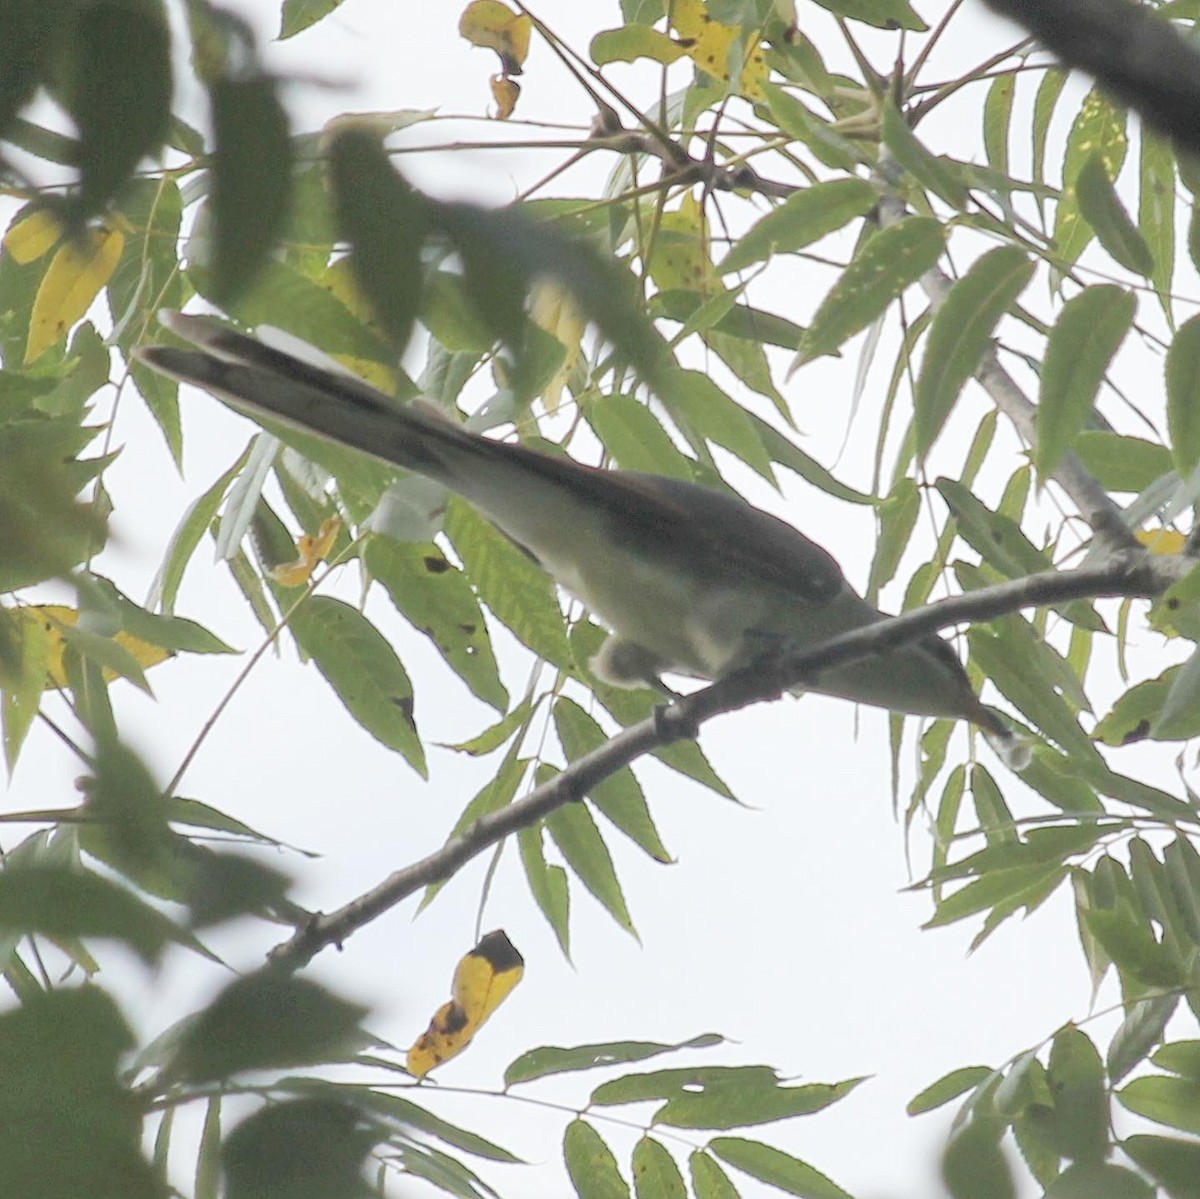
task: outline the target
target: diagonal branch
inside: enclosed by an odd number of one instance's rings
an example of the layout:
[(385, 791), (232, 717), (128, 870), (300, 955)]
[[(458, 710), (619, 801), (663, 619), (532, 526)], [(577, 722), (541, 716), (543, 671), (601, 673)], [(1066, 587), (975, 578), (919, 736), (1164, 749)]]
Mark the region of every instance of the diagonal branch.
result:
[(1117, 557), (1105, 566), (1067, 572), (1049, 571), (955, 596), (834, 638), (812, 649), (783, 656), (729, 676), (665, 708), (652, 717), (617, 734), (603, 746), (569, 764), (559, 775), (505, 808), (484, 817), (440, 849), (395, 873), (332, 913), (318, 915), (270, 952), (270, 960), (286, 969), (299, 969), (330, 944), (340, 946), (350, 935), (418, 891), (452, 876), (461, 866), (510, 835), (537, 823), (559, 807), (585, 797), (595, 786), (657, 747), (695, 737), (701, 724), (718, 715), (779, 697), (784, 690), (811, 682), (821, 672), (963, 622), (991, 619), (1024, 608), (1082, 598), (1158, 596), (1196, 565), (1185, 557), (1155, 557), (1143, 553)]

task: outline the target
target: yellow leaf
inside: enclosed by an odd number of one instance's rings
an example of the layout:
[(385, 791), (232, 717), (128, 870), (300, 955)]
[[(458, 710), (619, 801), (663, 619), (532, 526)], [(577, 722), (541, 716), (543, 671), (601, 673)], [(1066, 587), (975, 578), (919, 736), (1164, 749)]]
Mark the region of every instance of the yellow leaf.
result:
[[(688, 55), (702, 72), (727, 84), (731, 81), (730, 52), (742, 38), (743, 27), (721, 24), (708, 16), (706, 0), (675, 0), (671, 13), (671, 22)], [(762, 85), (766, 82), (768, 73), (762, 44), (755, 30), (746, 43), (745, 59), (742, 64), (739, 80), (730, 89), (753, 101), (762, 101), (764, 97)]]
[(43, 208), (35, 211), (9, 228), (3, 239), (3, 246), (18, 264), (25, 265), (43, 256), (60, 240), (63, 230), (61, 223), (51, 210)]
[(323, 521), (315, 537), (307, 534), (301, 536), (297, 543), (298, 559), (292, 563), (278, 564), (270, 569), (269, 574), (279, 584), (289, 587), (303, 586), (308, 582), (317, 565), (328, 556), (342, 527), (341, 517), (334, 515)]
[(125, 236), (117, 229), (88, 229), (81, 238), (70, 240), (56, 252), (40, 284), (33, 305), (25, 359), (26, 366), (37, 360), (45, 351), (65, 338), (72, 326), (84, 316), (99, 292), (111, 278), (123, 251)]
[(532, 291), (530, 314), (533, 322), (556, 338), (567, 350), (563, 363), (542, 392), (542, 399), (549, 413), (557, 411), (563, 390), (580, 356), (582, 339), (586, 326), (586, 321), (568, 293), (556, 282), (547, 277), (535, 283)]
[(505, 120), (512, 115), (521, 92), (520, 85), (506, 75), (492, 75), (490, 82), (492, 93), (497, 105), (496, 119)]
[(499, 0), (474, 0), (463, 11), (459, 25), (459, 33), (475, 46), (492, 49), (500, 55), (504, 75), (521, 74), (523, 65), (528, 53), (533, 23), (528, 15), (515, 13)]
[(1160, 529), (1156, 530), (1140, 530), (1135, 533), (1136, 539), (1152, 553), (1159, 555), (1174, 555), (1181, 554), (1184, 550), (1187, 539), (1183, 533), (1169, 529)]
[[(369, 330), (382, 338), (383, 334), (371, 304), (353, 276), (350, 259), (346, 257), (336, 261), (326, 268), (317, 282), (335, 297)], [(395, 394), (398, 383), (397, 369), (388, 363), (344, 354), (333, 354), (335, 359), (353, 373), (389, 395)]]
[[(64, 658), (67, 642), (60, 626), (75, 627), (78, 623), (79, 611), (63, 605), (30, 605), (18, 609), (15, 614), (30, 624), (38, 636), (46, 642), (46, 687), (66, 688), (67, 682), (64, 665)], [(111, 639), (128, 651), (144, 670), (175, 656), (173, 651), (153, 644), (120, 630)], [(118, 676), (116, 672), (106, 668), (103, 675), (110, 681)]]
[(485, 935), (476, 947), (460, 961), (455, 971), (452, 992), (453, 998), (436, 1012), (428, 1028), (407, 1052), (407, 1068), (416, 1077), (423, 1078), (433, 1069), (463, 1051), (483, 1024), (519, 982), (524, 973), (524, 961), (503, 930), (496, 930)]
[(707, 222), (702, 202), (688, 194), (683, 197), (680, 209), (662, 214), (648, 263), (649, 274), (659, 290), (687, 289), (709, 294), (722, 288), (712, 266)]

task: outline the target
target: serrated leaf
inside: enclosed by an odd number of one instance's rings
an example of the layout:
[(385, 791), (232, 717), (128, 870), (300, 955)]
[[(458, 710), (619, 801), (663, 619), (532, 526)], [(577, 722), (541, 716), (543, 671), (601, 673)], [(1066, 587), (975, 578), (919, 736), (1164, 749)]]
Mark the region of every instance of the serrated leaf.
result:
[(921, 186), (939, 196), (955, 209), (962, 210), (967, 203), (967, 189), (957, 174), (926, 148), (914, 134), (895, 104), (890, 99), (884, 102), (882, 118), (882, 135), (885, 144), (898, 164), (914, 178)]
[(717, 268), (721, 275), (742, 270), (774, 255), (794, 253), (846, 225), (852, 220), (869, 212), (879, 198), (876, 190), (866, 181), (852, 177), (814, 184), (795, 193), (757, 222), (737, 241)]
[(1170, 450), (1166, 446), (1140, 438), (1101, 431), (1084, 430), (1075, 437), (1073, 449), (1087, 470), (1096, 475), (1106, 490), (1139, 494), (1173, 467)]
[(545, 826), (572, 870), (588, 890), (626, 931), (636, 935), (610, 853), (592, 817), (584, 805), (575, 803), (558, 808), (545, 819)]
[(977, 371), (996, 325), (1031, 279), (1034, 267), (1023, 251), (1014, 246), (1001, 246), (986, 253), (973, 264), (967, 274), (953, 284), (930, 327), (914, 397), (916, 450), (922, 460), (937, 438), (965, 383)]
[(1076, 179), (1077, 202), (1084, 219), (1090, 224), (1102, 246), (1117, 263), (1142, 276), (1149, 277), (1154, 270), (1155, 259), (1144, 237), (1133, 222), (1117, 194), (1099, 153), (1093, 153), (1084, 163)]
[(593, 1127), (580, 1119), (576, 1119), (567, 1126), (564, 1137), (564, 1158), (567, 1170), (579, 1199), (628, 1199), (631, 1191), (620, 1174), (614, 1154)]
[(1166, 359), (1167, 416), (1173, 457), (1178, 471), (1183, 478), (1187, 478), (1200, 460), (1200, 316), (1193, 316), (1178, 329), (1168, 349)]
[(1175, 153), (1169, 140), (1148, 129), (1143, 129), (1140, 141), (1138, 225), (1154, 259), (1154, 269), (1151, 277), (1168, 321), (1172, 323), (1172, 285), (1176, 254), (1175, 245)]
[(692, 1186), (696, 1199), (738, 1199), (738, 1192), (724, 1171), (710, 1155), (697, 1149), (690, 1155), (689, 1164)]
[(709, 1143), (708, 1150), (723, 1161), (755, 1178), (788, 1194), (810, 1199), (852, 1199), (849, 1193), (807, 1163), (771, 1146), (745, 1138), (717, 1137)]
[(1110, 1042), (1106, 1057), (1107, 1072), (1112, 1083), (1118, 1083), (1135, 1067), (1142, 1062), (1161, 1041), (1167, 1023), (1178, 1006), (1181, 996), (1173, 994), (1152, 996), (1139, 1000), (1131, 1006)]
[(980, 1066), (958, 1067), (928, 1086), (911, 1099), (905, 1109), (908, 1116), (915, 1116), (940, 1107), (968, 1091), (973, 1089), (996, 1072), (990, 1067)]
[(1012, 72), (1004, 72), (995, 77), (989, 87), (983, 110), (983, 135), (985, 150), (989, 164), (996, 170), (1004, 174), (1009, 173), (1009, 136), (1016, 79)]
[(383, 585), (394, 605), (417, 630), (428, 636), (444, 659), (477, 697), (503, 713), (507, 708), (508, 694), (501, 681), (483, 614), (465, 575), (448, 561), (440, 549), (432, 542), (404, 543), (382, 536), (369, 538), (362, 558), (368, 572)]
[(636, 1199), (686, 1199), (687, 1192), (682, 1174), (673, 1156), (661, 1142), (645, 1135), (635, 1144), (632, 1160), (632, 1172)]
[(1116, 1094), (1121, 1104), (1129, 1110), (1148, 1119), (1191, 1133), (1200, 1134), (1200, 1081), (1186, 1078), (1163, 1076), (1135, 1078)]
[(528, 1051), (513, 1061), (505, 1070), (505, 1085), (512, 1085), (550, 1075), (630, 1063), (685, 1049), (710, 1047), (723, 1043), (723, 1038), (715, 1034), (702, 1034), (691, 1039), (674, 1044), (644, 1041), (623, 1041), (584, 1045), (567, 1048), (546, 1046)]
[(543, 844), (544, 830), (539, 826), (523, 828), (518, 834), (518, 847), (521, 860), (532, 895), (554, 932), (560, 948), (566, 958), (570, 959), (570, 896), (567, 874), (564, 868), (546, 863)]
[(1162, 704), (1162, 708), (1152, 725), (1152, 734), (1158, 739), (1168, 740), (1181, 739), (1192, 734), (1187, 731), (1195, 725), (1197, 705), (1200, 701), (1200, 649), (1196, 649), (1179, 669)]
[[(589, 790), (587, 797), (603, 815), (656, 861), (667, 864), (673, 860), (660, 838), (641, 787), (631, 769), (624, 767)], [(554, 705), (553, 713), (556, 730), (569, 761), (574, 761), (606, 744), (608, 738), (597, 722), (572, 700), (561, 696)]]
[(1119, 1146), (1134, 1162), (1158, 1181), (1171, 1199), (1200, 1199), (1200, 1145), (1194, 1141), (1140, 1134), (1124, 1138)]
[(409, 677), (391, 645), (361, 612), (340, 600), (324, 596), (308, 596), (292, 614), (289, 626), (306, 653), (310, 656), (352, 716), (382, 744), (400, 753), (423, 778), (426, 774), (425, 754), (413, 720), (413, 690)]
[(1094, 154), (1098, 155), (1109, 178), (1116, 179), (1124, 160), (1127, 146), (1125, 110), (1110, 102), (1098, 88), (1093, 88), (1086, 97), (1068, 135), (1063, 168), (1063, 186), (1055, 217), (1054, 238), (1055, 248), (1064, 265), (1068, 267), (1074, 264), (1093, 236), (1091, 227), (1083, 217), (1076, 192), (1076, 182), (1085, 162)]
[(945, 231), (940, 222), (931, 218), (909, 217), (876, 233), (865, 243), (819, 306), (806, 333), (804, 343), (792, 366), (792, 370), (815, 358), (835, 352), (851, 336), (874, 322), (893, 300), (936, 264), (945, 246)]
[(1136, 304), (1134, 293), (1113, 285), (1094, 285), (1083, 290), (1064, 305), (1047, 340), (1040, 383), (1034, 462), (1043, 483), (1049, 478), (1088, 419), (1108, 367), (1132, 325)]
[(505, 537), (468, 505), (454, 497), (448, 505), (445, 526), (448, 535), (482, 601), (530, 650), (562, 669), (571, 669), (571, 658), (553, 582)]
[(924, 32), (929, 28), (906, 0), (816, 0), (822, 7), (853, 20), (857, 20), (885, 30), (907, 29), (916, 32)]
[(647, 405), (633, 396), (623, 393), (615, 393), (594, 398), (583, 406), (583, 415), (606, 449), (623, 469), (648, 472), (691, 481), (695, 478), (694, 463), (679, 450), (666, 430)]

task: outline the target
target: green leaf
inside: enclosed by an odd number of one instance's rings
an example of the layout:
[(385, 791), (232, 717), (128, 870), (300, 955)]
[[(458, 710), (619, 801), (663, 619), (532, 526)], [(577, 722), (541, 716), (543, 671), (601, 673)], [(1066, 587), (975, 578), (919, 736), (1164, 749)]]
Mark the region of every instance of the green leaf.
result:
[(1168, 321), (1173, 324), (1172, 307), (1172, 285), (1176, 254), (1175, 247), (1175, 154), (1170, 140), (1144, 128), (1140, 141), (1138, 226), (1153, 256), (1155, 267), (1151, 277)]
[(1135, 437), (1100, 431), (1085, 430), (1075, 437), (1073, 448), (1085, 468), (1095, 475), (1106, 490), (1139, 494), (1173, 468), (1171, 453), (1166, 447), (1158, 443)]
[(317, 984), (268, 967), (230, 982), (207, 1007), (188, 1019), (166, 1069), (170, 1079), (195, 1083), (226, 1079), (246, 1070), (286, 1068), (349, 1060), (370, 1040), (359, 1027), (368, 1010), (339, 998)]
[[(591, 789), (587, 797), (603, 815), (656, 861), (669, 864), (673, 859), (661, 840), (640, 785), (630, 767), (624, 767)], [(553, 713), (556, 730), (569, 761), (574, 761), (606, 744), (609, 739), (596, 721), (570, 698), (560, 697), (554, 705)]]
[(641, 1041), (623, 1041), (584, 1045), (568, 1048), (545, 1046), (526, 1052), (512, 1062), (505, 1070), (505, 1085), (509, 1086), (550, 1075), (599, 1068), (645, 1060), (662, 1054), (676, 1052), (682, 1049), (707, 1048), (723, 1043), (724, 1039), (716, 1034), (703, 1034), (676, 1044)]
[(1007, 175), (1009, 171), (1009, 140), (1013, 102), (1015, 91), (1015, 75), (1010, 72), (1004, 72), (993, 79), (985, 99), (983, 114), (983, 134), (985, 150), (989, 164), (997, 171)]
[(644, 1135), (634, 1147), (632, 1162), (632, 1170), (635, 1193), (639, 1199), (686, 1199), (687, 1191), (680, 1169), (671, 1154), (661, 1142)]
[(291, 615), (290, 627), (304, 651), (311, 657), (351, 715), (381, 743), (400, 753), (423, 778), (427, 772), (424, 751), (413, 720), (413, 690), (409, 677), (391, 645), (361, 612), (340, 600), (316, 595), (306, 597)]
[(212, 292), (218, 303), (226, 306), (245, 292), (274, 249), (283, 228), (292, 187), (293, 154), (286, 114), (278, 98), (276, 79), (265, 77), (219, 78), (209, 86), (216, 147), (212, 159), (212, 203), (213, 217)]
[(1067, 73), (1063, 68), (1053, 67), (1047, 69), (1036, 93), (1032, 126), (1032, 178), (1036, 185), (1044, 183), (1045, 153), (1049, 128), (1059, 98), (1066, 83)]
[(699, 436), (730, 451), (774, 486), (775, 481), (770, 459), (755, 425), (744, 408), (723, 391), (708, 375), (700, 371), (679, 368), (671, 373), (671, 387), (660, 393), (673, 418), (686, 436)]
[(1034, 267), (1023, 251), (1014, 246), (1001, 246), (986, 253), (973, 264), (965, 276), (955, 282), (934, 317), (926, 343), (915, 392), (915, 430), (917, 455), (922, 460), (934, 443), (967, 380), (977, 371), (996, 325), (1031, 279)]
[(126, 888), (90, 872), (53, 865), (22, 865), (0, 870), (0, 933), (22, 935), (39, 933), (50, 938), (112, 938), (126, 943), (145, 963), (156, 963), (169, 943), (183, 939), (182, 930)]
[(915, 1116), (939, 1107), (977, 1086), (996, 1072), (992, 1068), (983, 1066), (969, 1066), (953, 1070), (924, 1089), (911, 1099), (905, 1109), (908, 1116)]
[(342, 0), (284, 0), (281, 10), (279, 40), (285, 40), (309, 28), (340, 7)]
[(1137, 274), (1148, 278), (1154, 270), (1155, 259), (1145, 239), (1126, 211), (1106, 170), (1102, 156), (1095, 152), (1084, 163), (1076, 180), (1076, 194), (1081, 214), (1091, 226), (1102, 246), (1116, 262)]
[(175, 600), (184, 572), (204, 534), (212, 525), (227, 490), (235, 478), (239, 476), (248, 459), (249, 451), (248, 446), (231, 467), (214, 482), (207, 491), (191, 504), (173, 534), (151, 587), (148, 603), (168, 614), (173, 612)]
[(738, 1199), (738, 1192), (724, 1171), (710, 1155), (700, 1150), (696, 1150), (689, 1156), (689, 1165), (693, 1191), (697, 1199)]
[(1044, 1199), (1089, 1199), (1101, 1195), (1106, 1199), (1154, 1199), (1155, 1189), (1143, 1178), (1125, 1167), (1103, 1162), (1072, 1164), (1046, 1189)]
[(524, 828), (518, 832), (518, 846), (523, 868), (533, 897), (552, 928), (564, 956), (570, 959), (570, 895), (566, 871), (560, 866), (551, 866), (546, 862), (543, 843), (544, 831), (538, 826)]
[(894, 578), (901, 559), (908, 547), (920, 508), (921, 496), (916, 483), (907, 477), (901, 477), (896, 483), (886, 500), (878, 507), (879, 534), (869, 576), (866, 595), (869, 601), (874, 603), (881, 589)]
[(1171, 1199), (1200, 1199), (1200, 1143), (1180, 1139), (1140, 1134), (1125, 1138), (1119, 1143), (1122, 1151), (1160, 1183)]
[(1175, 465), (1181, 476), (1187, 478), (1200, 460), (1200, 316), (1193, 316), (1178, 329), (1168, 349), (1166, 359), (1166, 382), (1168, 401), (1168, 425)]
[(796, 1087), (781, 1087), (777, 1073), (769, 1066), (697, 1066), (631, 1074), (601, 1084), (591, 1093), (590, 1102), (600, 1107), (659, 1099), (667, 1101), (655, 1113), (653, 1123), (685, 1128), (726, 1129), (771, 1122), (820, 1111), (849, 1094), (864, 1079), (854, 1079), (835, 1084), (812, 1084)]
[(1200, 1134), (1200, 1081), (1185, 1078), (1154, 1076), (1136, 1078), (1117, 1093), (1118, 1100), (1129, 1110), (1154, 1121), (1192, 1133)]
[(1181, 1075), (1200, 1083), (1200, 1040), (1185, 1040), (1167, 1043), (1158, 1048), (1152, 1058), (1154, 1064), (1165, 1070)]
[(432, 542), (401, 542), (385, 536), (374, 536), (368, 540), (362, 557), (368, 573), (382, 584), (397, 609), (418, 630), (431, 640), (441, 655), (476, 696), (500, 712), (506, 711), (509, 696), (501, 681), (483, 613), (464, 573), (448, 561), (443, 552)]
[(567, 1126), (564, 1137), (564, 1161), (579, 1199), (628, 1199), (631, 1191), (620, 1174), (613, 1152), (592, 1126), (580, 1119), (576, 1119)]
[(1077, 1161), (1095, 1163), (1102, 1161), (1108, 1150), (1108, 1104), (1103, 1065), (1092, 1041), (1082, 1031), (1068, 1024), (1056, 1034), (1052, 1044), (1048, 1069), (1048, 1081), (1053, 1097), (1053, 1106), (1037, 1122), (1038, 1132), (1057, 1153)]
[(679, 450), (662, 424), (653, 414), (649, 406), (631, 395), (619, 392), (590, 399), (583, 404), (583, 415), (606, 449), (623, 469), (659, 474), (691, 481), (695, 479), (695, 463)]
[(1013, 661), (1007, 647), (1000, 639), (977, 626), (968, 633), (972, 660), (978, 663), (1010, 702), (1043, 732), (1082, 761), (1090, 760), (1103, 765), (1098, 751), (1063, 698), (1042, 680), (1030, 678), (1020, 662)]
[(968, 192), (960, 177), (920, 142), (890, 97), (883, 105), (882, 132), (884, 142), (897, 163), (921, 186), (939, 196), (955, 209), (961, 211), (966, 205)]
[(1106, 1066), (1109, 1078), (1113, 1084), (1122, 1080), (1133, 1068), (1140, 1064), (1161, 1041), (1167, 1024), (1182, 998), (1177, 994), (1152, 996), (1138, 1001), (1131, 1006), (1110, 1042), (1106, 1057)]
[(60, 54), (68, 72), (62, 91), (78, 132), (78, 162), (81, 178), (79, 205), (84, 217), (104, 208), (131, 175), (141, 160), (159, 151), (167, 132), (172, 86), (169, 30), (161, 4), (129, 4), (116, 0), (98, 0), (94, 3), (70, 7), (62, 15)]
[(796, 192), (752, 226), (734, 245), (717, 268), (722, 275), (741, 270), (774, 255), (793, 253), (842, 228), (852, 220), (868, 213), (878, 200), (877, 191), (866, 181), (852, 177), (825, 182), (819, 182)]
[(708, 1150), (729, 1165), (755, 1178), (788, 1194), (808, 1199), (852, 1199), (849, 1193), (805, 1162), (771, 1146), (745, 1138), (717, 1137), (709, 1143)]
[(571, 669), (572, 661), (552, 580), (510, 541), (463, 501), (453, 496), (447, 508), (445, 529), (482, 602), (534, 653), (564, 670)]
[(1090, 417), (1099, 389), (1110, 364), (1132, 325), (1136, 304), (1134, 293), (1113, 285), (1090, 285), (1064, 305), (1047, 341), (1042, 368), (1036, 430), (1035, 465), (1043, 482), (1054, 472), (1071, 443)]
[(934, 915), (922, 927), (929, 928), (944, 926), (974, 914), (996, 908), (1011, 911), (1040, 894), (1045, 885), (1064, 876), (1064, 868), (1059, 864), (1035, 864), (995, 870), (971, 882), (939, 902)]
[(5, 1192), (11, 1196), (46, 1197), (85, 1195), (92, 1199), (165, 1199), (169, 1190), (142, 1155), (143, 1112), (132, 1091), (118, 1082), (118, 1068), (135, 1039), (113, 1000), (97, 986), (65, 987), (35, 991), (17, 1008), (0, 1015), (0, 1148)]
[(1162, 708), (1151, 727), (1151, 733), (1157, 740), (1183, 740), (1193, 736), (1197, 718), (1197, 708), (1200, 701), (1200, 649), (1197, 649), (1178, 670), (1162, 703)]
[(1015, 1199), (1016, 1193), (1009, 1164), (999, 1145), (999, 1130), (992, 1122), (975, 1119), (949, 1141), (943, 1156), (942, 1176), (952, 1199)]
[(303, 1099), (264, 1106), (238, 1125), (226, 1138), (222, 1154), (226, 1186), (224, 1199), (324, 1199), (333, 1195), (341, 1199), (367, 1199), (377, 1193), (361, 1176), (369, 1152), (382, 1136), (382, 1130), (364, 1121), (362, 1111), (353, 1105), (322, 1099)]
[(907, 29), (916, 32), (925, 32), (929, 27), (917, 14), (906, 0), (815, 0), (824, 8), (853, 20), (857, 20), (885, 30)]
[(338, 233), (350, 243), (352, 272), (397, 354), (406, 347), (421, 303), (421, 251), (429, 222), (426, 203), (392, 167), (379, 136), (362, 128), (349, 127), (336, 134), (329, 147), (331, 177)]
[(616, 29), (601, 31), (594, 36), (589, 46), (589, 55), (596, 66), (603, 66), (613, 62), (633, 62), (643, 58), (668, 66), (686, 53), (685, 47), (665, 33), (643, 24), (631, 23)]
[(1093, 88), (1086, 97), (1068, 135), (1063, 168), (1063, 186), (1055, 217), (1054, 242), (1059, 257), (1066, 268), (1072, 266), (1094, 235), (1081, 211), (1076, 190), (1077, 179), (1084, 165), (1093, 154), (1098, 155), (1110, 180), (1116, 180), (1124, 160), (1127, 146), (1125, 110), (1109, 102), (1099, 88)]
[(571, 803), (557, 809), (546, 818), (545, 826), (569, 865), (584, 885), (624, 929), (636, 935), (609, 851), (592, 817), (582, 803)]
[(803, 345), (793, 364), (792, 369), (823, 355), (834, 353), (852, 335), (867, 327), (883, 313), (891, 302), (936, 264), (945, 246), (945, 231), (940, 222), (931, 218), (909, 217), (876, 233), (865, 243), (819, 306), (806, 333)]

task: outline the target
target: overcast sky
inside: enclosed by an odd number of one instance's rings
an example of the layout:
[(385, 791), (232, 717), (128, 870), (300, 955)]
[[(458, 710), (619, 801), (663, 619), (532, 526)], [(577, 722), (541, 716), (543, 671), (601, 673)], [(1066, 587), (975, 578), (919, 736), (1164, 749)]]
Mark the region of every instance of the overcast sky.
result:
[[(492, 883), (481, 926), (503, 927), (527, 959), (527, 977), (468, 1053), (442, 1070), (422, 1100), (547, 1168), (485, 1173), (504, 1194), (539, 1199), (562, 1195), (560, 1137), (564, 1114), (461, 1092), (499, 1087), (503, 1066), (525, 1048), (631, 1038), (673, 1041), (716, 1030), (737, 1043), (706, 1053), (704, 1062), (768, 1063), (794, 1079), (831, 1082), (868, 1073), (873, 1079), (828, 1112), (760, 1130), (762, 1138), (806, 1159), (861, 1199), (925, 1199), (931, 1192), (946, 1113), (909, 1121), (902, 1107), (921, 1088), (953, 1066), (1002, 1063), (1089, 1012), (1089, 985), (1065, 889), (1027, 922), (1009, 921), (975, 956), (965, 956), (973, 924), (921, 933), (929, 898), (902, 890), (911, 882), (904, 831), (891, 812), (885, 715), (814, 697), (762, 706), (709, 723), (700, 744), (746, 806), (728, 803), (652, 764), (637, 768), (675, 865), (658, 867), (615, 833), (610, 840), (641, 941), (628, 937), (578, 886), (572, 888), (574, 965), (566, 963), (528, 893), (513, 849), (505, 849)], [(314, 669), (301, 666), (290, 648), (263, 660), (200, 752), (181, 789), (322, 857), (278, 859), (301, 877), (296, 898), (313, 908), (332, 908), (438, 845), (493, 766), (432, 748), (428, 784), (351, 722)], [(425, 108), (477, 118), (486, 114), (495, 59), (457, 37), (458, 7), (349, 0), (315, 31), (266, 52), (272, 66), (303, 79), (286, 93), (299, 130), (346, 110)], [(417, 920), (411, 901), (316, 961), (311, 974), (375, 1008), (371, 1028), (406, 1047), (447, 995), (455, 961), (473, 942), (487, 858), (470, 865)], [(185, 397), (186, 474), (180, 479), (137, 399), (122, 399), (116, 429), (127, 450), (111, 474), (120, 544), (101, 566), (125, 589), (142, 598), (183, 510), (236, 457), (252, 427), (205, 397)], [(230, 658), (183, 659), (154, 671), (155, 702), (123, 688), (122, 723), (165, 781), (241, 666)], [(562, 152), (463, 151), (403, 158), (412, 180), (437, 195), (503, 202), (560, 160)], [(457, 741), (478, 731), (490, 718), (424, 642), (375, 602), (371, 608), (417, 682), (417, 721), (428, 743)], [(782, 495), (757, 487), (752, 496), (834, 551), (861, 587), (873, 547), (870, 514), (829, 500), (803, 481), (784, 475)], [(804, 368), (785, 387), (809, 453), (832, 465), (846, 436), (857, 353)], [(226, 981), (209, 964), (178, 955), (158, 978), (135, 966), (104, 971), (142, 1029), (153, 1033)], [(261, 637), (222, 568), (203, 549), (188, 574), (177, 608), (248, 651)], [(517, 116), (588, 124), (589, 103), (543, 46), (534, 41)], [(37, 728), (5, 802), (12, 809), (68, 802), (77, 767)], [(891, 361), (883, 362), (836, 471), (853, 486), (868, 488), (876, 407)], [(540, 14), (581, 52), (596, 29), (620, 23), (615, 4), (548, 4)], [(946, 75), (1008, 43), (1010, 31), (980, 14), (966, 36), (941, 54)], [(463, 122), (423, 125), (408, 142), (538, 137), (538, 130)], [(758, 289), (754, 301), (803, 323), (828, 284), (824, 275), (807, 291)], [(240, 967), (252, 967), (273, 940), (260, 928), (237, 927), (217, 947)], [(524, 1089), (577, 1109), (601, 1075)], [(531, 667), (527, 654), (499, 634), (506, 683), (519, 692)], [(596, 155), (561, 186), (594, 194), (613, 161)], [(626, 1165), (636, 1130), (598, 1121)], [(1129, 751), (1119, 767), (1133, 774), (1141, 763), (1168, 783), (1152, 753)], [(242, 0), (240, 8), (270, 37), (269, 4)], [(919, 877), (929, 849), (922, 828), (912, 831), (912, 861)], [(831, 46), (829, 21), (811, 4), (812, 36)], [(963, 437), (986, 408), (979, 396), (957, 426)], [(334, 593), (357, 601), (357, 583), (348, 570)], [(890, 64), (891, 40), (866, 38), (881, 51), (879, 65)], [(1019, 806), (1023, 788), (1005, 773), (1006, 795)], [(620, 72), (632, 91), (647, 77)], [(929, 20), (942, 6), (917, 2)]]

